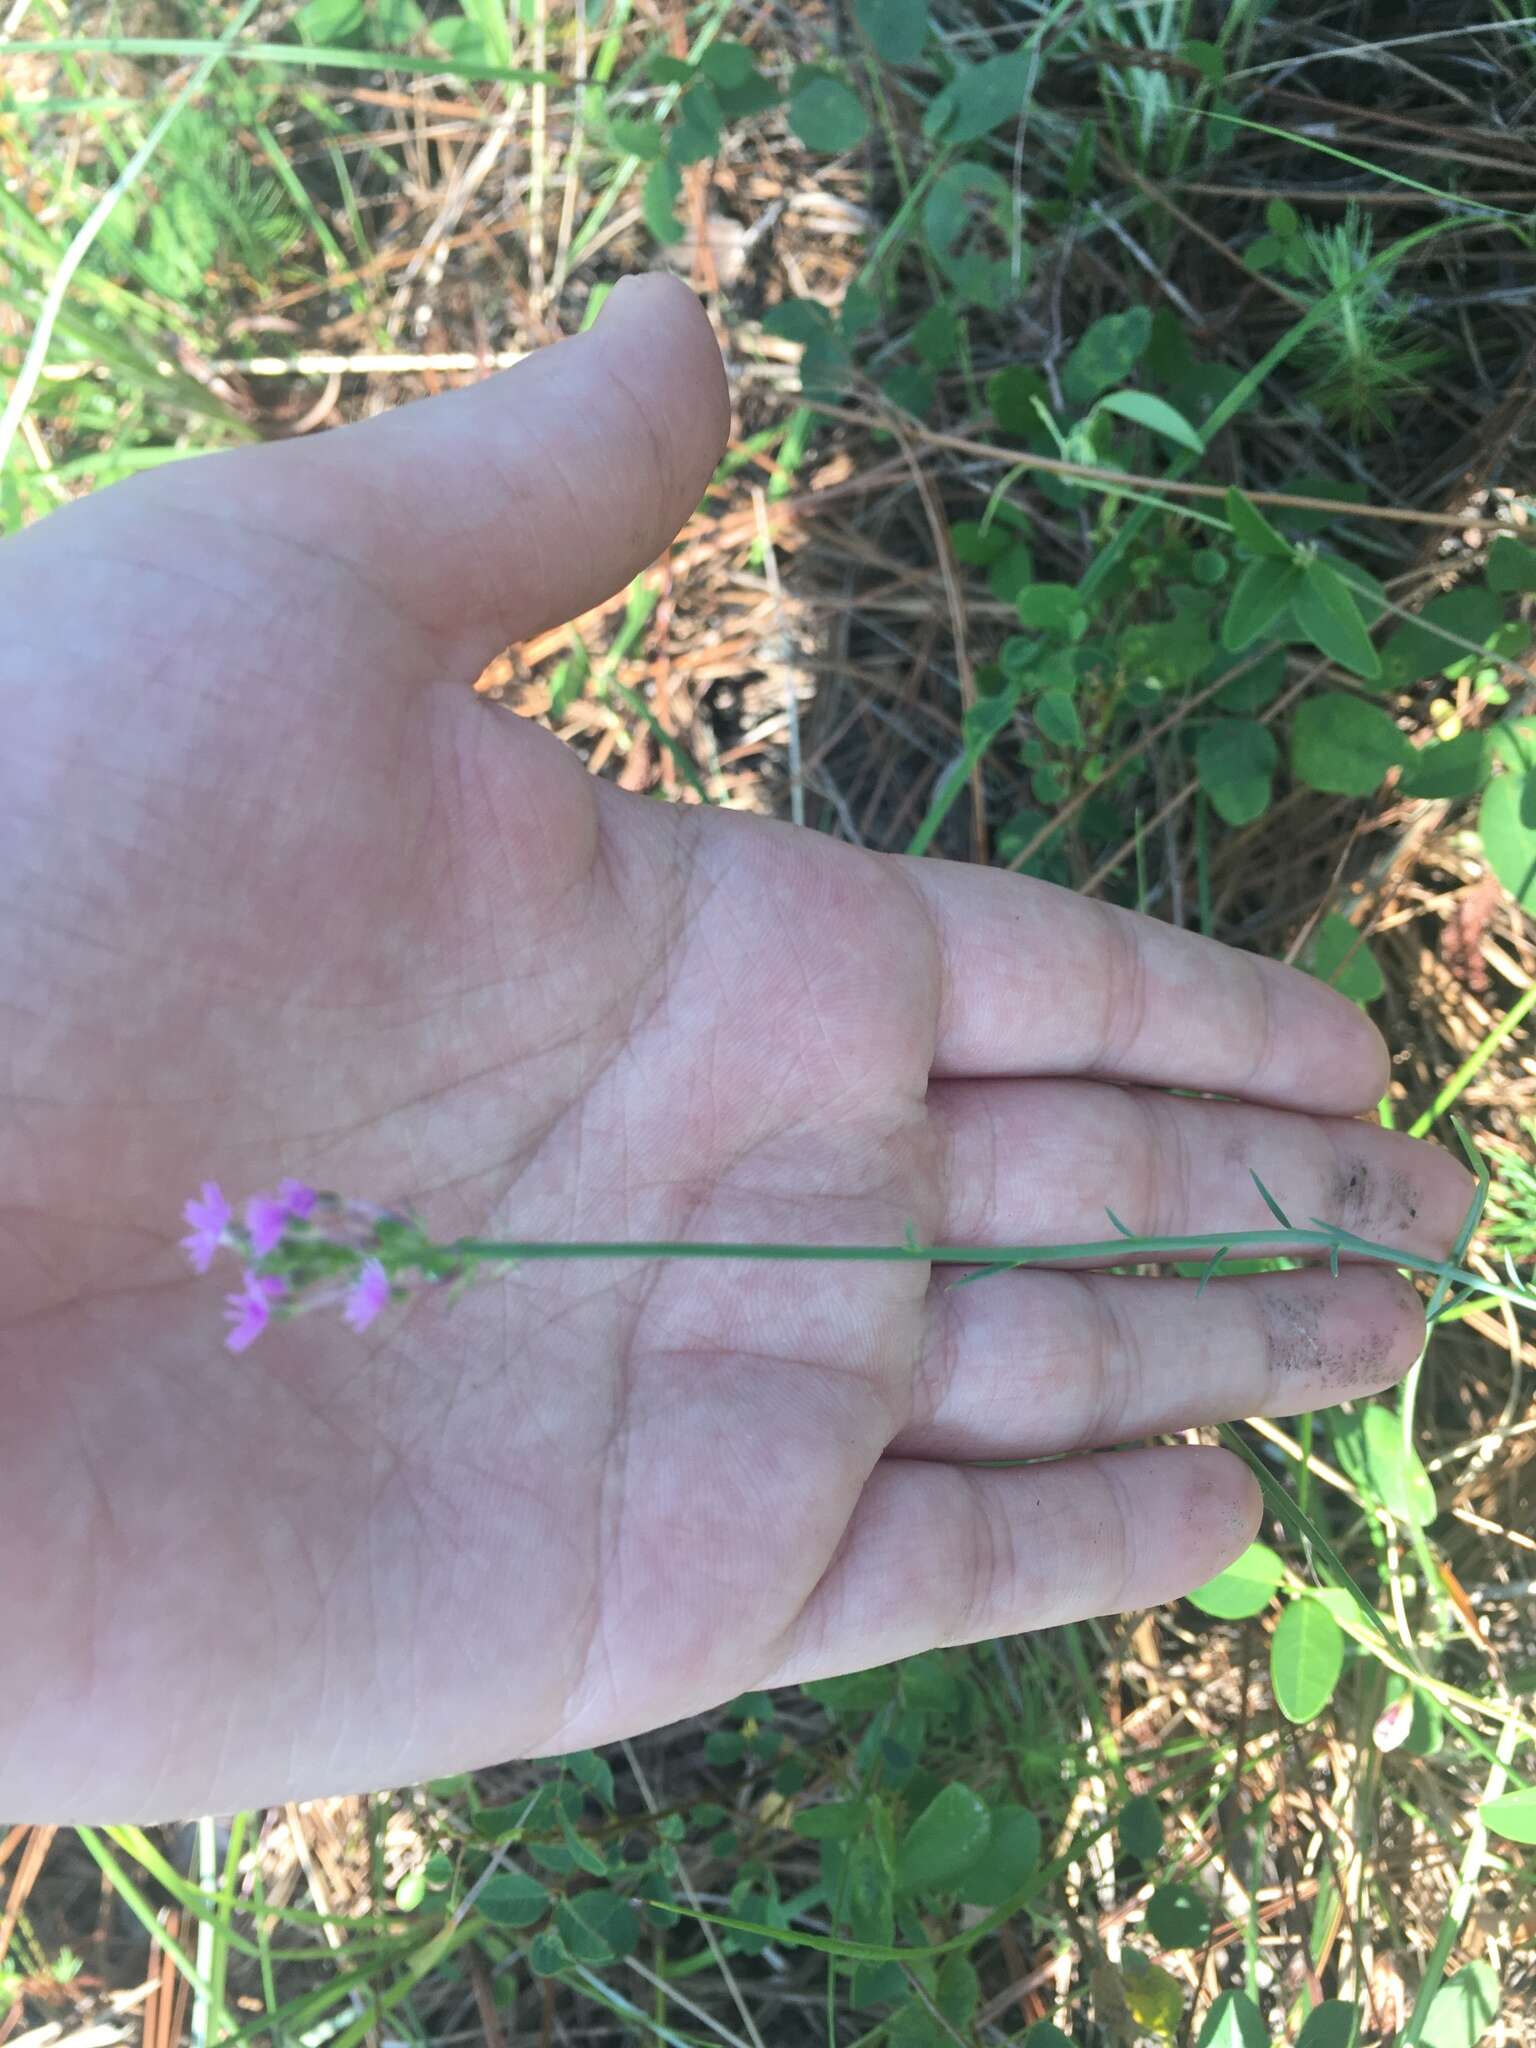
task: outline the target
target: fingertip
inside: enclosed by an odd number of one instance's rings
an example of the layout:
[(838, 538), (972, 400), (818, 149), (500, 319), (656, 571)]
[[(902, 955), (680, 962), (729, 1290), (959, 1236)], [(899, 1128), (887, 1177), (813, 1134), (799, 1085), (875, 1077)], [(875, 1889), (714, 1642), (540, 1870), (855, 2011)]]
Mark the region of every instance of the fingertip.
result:
[(1291, 968), (1283, 971), (1305, 983), (1316, 1024), (1314, 1045), (1329, 1049), (1323, 1059), (1314, 1059), (1314, 1084), (1307, 1090), (1317, 1106), (1339, 1114), (1362, 1114), (1376, 1109), (1389, 1087), (1392, 1055), (1384, 1035), (1355, 1001), (1313, 977)]
[(1159, 1459), (1159, 1477), (1165, 1499), (1169, 1541), (1161, 1562), (1166, 1575), (1164, 1583), (1150, 1594), (1146, 1604), (1181, 1596), (1226, 1569), (1248, 1548), (1259, 1532), (1263, 1515), (1263, 1495), (1251, 1470), (1243, 1460), (1225, 1448), (1198, 1446), (1146, 1454)]
[(700, 496), (728, 442), (731, 424), (731, 399), (723, 358), (707, 314), (697, 294), (681, 279), (667, 272), (626, 273), (611, 289), (590, 332), (606, 346), (631, 352), (646, 362), (648, 374), (666, 378), (694, 423), (693, 445), (700, 462), (693, 497)]

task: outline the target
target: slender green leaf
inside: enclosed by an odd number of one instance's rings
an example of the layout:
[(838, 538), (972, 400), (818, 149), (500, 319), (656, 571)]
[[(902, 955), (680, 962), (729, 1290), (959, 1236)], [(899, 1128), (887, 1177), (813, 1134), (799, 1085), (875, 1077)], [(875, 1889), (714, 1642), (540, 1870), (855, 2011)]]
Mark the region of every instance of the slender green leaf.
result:
[(1226, 492), (1225, 509), (1228, 523), (1237, 542), (1255, 556), (1290, 561), (1295, 551), (1250, 499), (1233, 486)]
[(1098, 401), (1096, 410), (1109, 412), (1132, 421), (1153, 431), (1198, 455), (1204, 453), (1204, 444), (1199, 434), (1176, 408), (1154, 395), (1136, 390), (1110, 392)]
[(1272, 629), (1276, 629), (1300, 586), (1301, 572), (1291, 560), (1264, 555), (1248, 563), (1237, 580), (1221, 629), (1222, 645), (1230, 652), (1239, 652)]
[(1316, 647), (1331, 659), (1368, 680), (1375, 680), (1381, 673), (1381, 661), (1370, 640), (1352, 594), (1340, 575), (1319, 557), (1306, 564), (1291, 604), (1298, 625)]

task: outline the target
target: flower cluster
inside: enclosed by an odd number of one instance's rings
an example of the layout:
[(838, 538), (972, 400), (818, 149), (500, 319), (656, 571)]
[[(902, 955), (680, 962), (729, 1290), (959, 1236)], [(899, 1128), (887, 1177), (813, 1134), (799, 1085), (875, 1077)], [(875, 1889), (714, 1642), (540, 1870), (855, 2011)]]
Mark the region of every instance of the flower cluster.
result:
[(250, 1197), (240, 1218), (218, 1184), (210, 1181), (183, 1208), (190, 1230), (180, 1242), (195, 1272), (206, 1274), (220, 1249), (233, 1250), (244, 1262), (242, 1287), (226, 1296), (227, 1349), (242, 1353), (261, 1335), (275, 1315), (288, 1316), (326, 1305), (340, 1306), (343, 1321), (356, 1333), (367, 1329), (394, 1294), (406, 1291), (391, 1280), (425, 1241), (410, 1220), (373, 1205), (326, 1194), (293, 1179), (283, 1179), (275, 1190)]

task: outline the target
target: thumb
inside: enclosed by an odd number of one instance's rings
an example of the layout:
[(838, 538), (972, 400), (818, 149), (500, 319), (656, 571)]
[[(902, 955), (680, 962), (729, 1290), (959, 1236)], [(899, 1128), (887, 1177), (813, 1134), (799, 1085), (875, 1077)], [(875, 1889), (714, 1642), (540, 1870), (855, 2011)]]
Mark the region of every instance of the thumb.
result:
[(576, 615), (614, 593), (662, 551), (701, 497), (727, 439), (731, 409), (721, 358), (705, 313), (691, 290), (672, 277), (649, 275), (620, 281), (590, 331), (540, 350), (515, 367), (477, 384), (311, 439), (240, 451), (220, 460), (248, 465), (241, 486), (246, 517), (270, 516), (287, 536), (351, 563), (415, 627), (445, 636), (466, 659), (485, 660), (503, 647)]

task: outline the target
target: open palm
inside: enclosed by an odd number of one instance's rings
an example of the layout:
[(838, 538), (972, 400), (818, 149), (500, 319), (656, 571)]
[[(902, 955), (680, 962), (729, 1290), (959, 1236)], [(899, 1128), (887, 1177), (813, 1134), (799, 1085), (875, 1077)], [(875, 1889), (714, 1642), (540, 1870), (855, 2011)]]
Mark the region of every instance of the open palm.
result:
[(723, 380), (707, 323), (681, 286), (627, 284), (592, 332), (484, 385), (319, 439), (181, 464), (67, 510), (0, 549), (0, 1189), (0, 1492), (10, 1512), (0, 1579), (0, 1809), (15, 1818), (157, 1817), (392, 1783), (617, 1738), (756, 1688), (1174, 1595), (1224, 1564), (1253, 1534), (1258, 1504), (1241, 1464), (1213, 1449), (1128, 1450), (997, 1468), (1268, 1408), (1284, 1413), (1385, 1385), (1413, 1357), (1422, 1328), (1413, 1290), (1379, 1269), (1193, 1284), (1037, 1271), (956, 1290), (921, 1266), (538, 1263), (390, 1311), (362, 1338), (320, 1316), (278, 1326), (240, 1358), (221, 1349), (216, 1283), (189, 1277), (176, 1249), (181, 1199), (207, 1177), (241, 1193), (288, 1176), (419, 1210), (440, 1236), (1014, 1243), (1102, 1236), (1104, 1206), (1160, 1233), (1262, 1226), (1251, 1166), (1295, 1209), (1436, 1252), (1454, 1235), (1466, 1179), (1443, 1155), (1352, 1121), (1384, 1083), (1382, 1047), (1352, 1006), (1288, 971), (1002, 873), (878, 856), (745, 816), (660, 805), (594, 782), (549, 734), (475, 701), (463, 685), (500, 646), (597, 601), (660, 549), (702, 492), (726, 430)]

